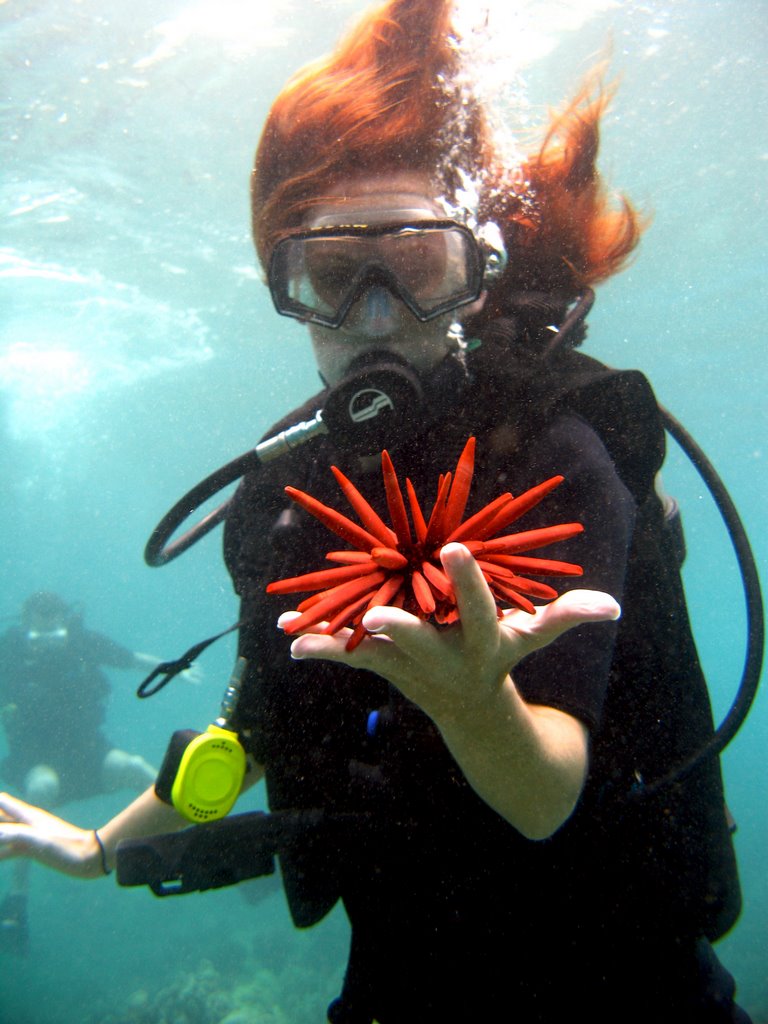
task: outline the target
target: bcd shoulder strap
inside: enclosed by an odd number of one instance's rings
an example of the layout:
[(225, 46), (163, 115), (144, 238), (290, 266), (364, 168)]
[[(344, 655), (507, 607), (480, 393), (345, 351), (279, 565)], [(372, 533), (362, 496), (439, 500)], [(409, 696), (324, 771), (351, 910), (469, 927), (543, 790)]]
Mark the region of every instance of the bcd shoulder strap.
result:
[(648, 380), (640, 371), (612, 369), (581, 353), (569, 352), (559, 357), (550, 367), (550, 379), (553, 396), (552, 404), (556, 408), (566, 408), (580, 416), (590, 424), (601, 439), (613, 461), (622, 480), (640, 505), (650, 496), (655, 476), (663, 462), (666, 450), (664, 426), (656, 398)]

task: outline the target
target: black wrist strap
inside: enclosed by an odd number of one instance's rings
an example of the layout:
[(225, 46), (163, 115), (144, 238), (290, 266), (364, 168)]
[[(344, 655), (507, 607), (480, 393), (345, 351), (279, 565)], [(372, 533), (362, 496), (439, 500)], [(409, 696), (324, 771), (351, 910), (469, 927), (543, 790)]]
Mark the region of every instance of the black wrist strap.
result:
[[(143, 699), (153, 695), (163, 688), (177, 675), (190, 668), (192, 664), (205, 649), (218, 640), (239, 628), (242, 623), (238, 622), (219, 633), (194, 645), (183, 655), (177, 660), (162, 662), (142, 681), (137, 690), (137, 696)], [(159, 681), (153, 686), (149, 686), (155, 679)]]

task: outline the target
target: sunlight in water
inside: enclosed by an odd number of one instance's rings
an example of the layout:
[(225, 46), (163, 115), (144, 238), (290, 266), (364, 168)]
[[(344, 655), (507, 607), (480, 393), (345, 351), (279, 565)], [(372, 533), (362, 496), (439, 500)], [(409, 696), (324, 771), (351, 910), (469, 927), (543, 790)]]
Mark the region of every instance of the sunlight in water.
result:
[(286, 16), (292, 5), (284, 0), (271, 0), (270, 4), (244, 3), (240, 0), (203, 0), (183, 11), (176, 17), (162, 22), (153, 29), (163, 39), (153, 52), (135, 63), (134, 68), (141, 70), (172, 57), (182, 48), (197, 40), (219, 40), (230, 56), (242, 55), (265, 48), (284, 45), (293, 33), (285, 24)]
[(504, 0), (490, 0), (480, 3), (475, 0), (457, 0), (457, 27), (463, 38), (470, 46), (474, 41), (486, 54), (489, 61), (500, 59), (506, 62), (507, 75), (511, 65), (518, 70), (530, 65), (550, 53), (562, 39), (563, 33), (575, 31), (598, 14), (619, 7), (615, 0), (518, 0), (514, 3)]
[(17, 438), (48, 434), (82, 415), (86, 404), (95, 394), (134, 385), (142, 381), (212, 357), (207, 328), (194, 311), (157, 300), (133, 286), (107, 280), (95, 271), (86, 276), (74, 269), (24, 258), (10, 249), (0, 253), (0, 304), (7, 313), (0, 327), (0, 392), (6, 404), (7, 429)]
[(29, 343), (19, 341), (0, 356), (0, 385), (16, 387), (29, 400), (55, 400), (62, 396), (86, 390), (90, 381), (90, 372), (80, 354), (69, 349), (37, 347)]
[(73, 400), (88, 389), (92, 379), (90, 368), (82, 354), (72, 349), (20, 341), (9, 346), (0, 356), (0, 388), (12, 396), (10, 425), (15, 436), (36, 432), (46, 432), (55, 427), (72, 407)]

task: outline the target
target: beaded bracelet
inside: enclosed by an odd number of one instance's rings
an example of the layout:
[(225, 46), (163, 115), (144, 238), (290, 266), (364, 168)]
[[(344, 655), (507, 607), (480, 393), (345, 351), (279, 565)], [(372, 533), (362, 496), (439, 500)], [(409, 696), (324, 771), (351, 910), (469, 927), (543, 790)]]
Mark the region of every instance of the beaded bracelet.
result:
[(100, 851), (101, 863), (103, 874), (107, 875), (111, 874), (111, 870), (108, 866), (105, 848), (97, 829), (93, 829), (93, 834)]

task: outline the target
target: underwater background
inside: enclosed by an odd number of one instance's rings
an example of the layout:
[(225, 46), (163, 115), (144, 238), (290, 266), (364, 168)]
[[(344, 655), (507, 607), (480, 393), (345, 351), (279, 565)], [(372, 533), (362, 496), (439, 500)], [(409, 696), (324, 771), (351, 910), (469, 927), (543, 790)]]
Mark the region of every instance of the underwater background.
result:
[[(132, 648), (170, 658), (235, 621), (238, 610), (220, 554), (220, 530), (162, 571), (144, 566), (142, 548), (158, 519), (193, 483), (254, 444), (272, 422), (318, 388), (305, 331), (275, 313), (258, 275), (249, 235), (248, 174), (267, 108), (291, 71), (330, 47), (363, 0), (0, 0), (0, 96), (2, 127), (0, 275), (0, 626), (10, 625), (29, 592), (48, 588), (83, 606), (86, 624)], [(481, 53), (488, 89), (532, 126), (574, 90), (582, 72), (607, 54), (620, 88), (603, 132), (601, 168), (653, 219), (632, 267), (599, 290), (584, 350), (613, 365), (644, 369), (663, 403), (684, 423), (714, 462), (742, 515), (760, 567), (766, 560), (766, 272), (768, 137), (768, 4), (763, 0), (496, 2), (467, 4), (491, 38)], [(120, 889), (113, 880), (85, 884), (35, 867), (30, 898), (31, 952), (24, 960), (0, 956), (0, 1019), (17, 1024), (155, 1024), (164, 1020), (204, 1024), (309, 1024), (321, 1021), (341, 981), (348, 935), (339, 911), (307, 933), (293, 930), (281, 895), (268, 881), (159, 901), (145, 889)], [(743, 917), (718, 947), (756, 1024), (768, 1023), (768, 801), (767, 797), (768, 695), (761, 691), (749, 718), (722, 757), (745, 891)], [(718, 721), (726, 713), (738, 686), (745, 650), (744, 598), (731, 545), (705, 486), (672, 442), (664, 482), (681, 504), (689, 552), (685, 571), (690, 607)], [(107, 733), (114, 744), (160, 762), (173, 729), (205, 726), (217, 713), (236, 649), (230, 636), (203, 655), (200, 685), (177, 681), (149, 702), (135, 699), (139, 674), (113, 671)], [(70, 804), (62, 814), (87, 828), (100, 824), (128, 802), (129, 793)], [(0, 863), (0, 897), (11, 883), (11, 865)], [(238, 809), (263, 806), (261, 786)]]

